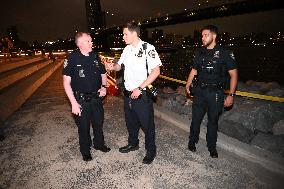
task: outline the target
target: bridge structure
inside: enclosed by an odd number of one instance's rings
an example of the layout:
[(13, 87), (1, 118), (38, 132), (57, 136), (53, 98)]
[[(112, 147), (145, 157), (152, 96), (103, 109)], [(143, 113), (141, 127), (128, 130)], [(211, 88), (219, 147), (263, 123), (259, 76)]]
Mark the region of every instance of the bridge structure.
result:
[[(172, 14), (164, 16), (138, 21), (142, 30), (152, 28), (179, 24), (216, 18), (240, 15), (252, 13), (262, 12), (275, 10), (284, 8), (283, 2), (278, 0), (243, 0), (245, 1), (240, 1), (213, 6), (195, 10), (185, 10), (179, 13)], [(107, 36), (115, 34), (121, 33), (122, 26), (115, 26), (110, 28), (102, 29), (102, 28), (97, 30), (92, 34), (95, 40), (105, 46), (107, 44), (105, 43)]]

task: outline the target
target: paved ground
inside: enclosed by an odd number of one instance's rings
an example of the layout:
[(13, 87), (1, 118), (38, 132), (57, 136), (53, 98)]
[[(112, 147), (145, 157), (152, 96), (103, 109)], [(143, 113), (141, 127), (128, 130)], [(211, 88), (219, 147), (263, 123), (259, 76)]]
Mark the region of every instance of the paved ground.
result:
[(258, 165), (247, 161), (229, 152), (219, 150), (219, 159), (211, 159), (203, 141), (198, 144), (198, 149), (196, 153), (189, 152), (186, 147), (188, 134), (182, 130), (159, 119), (156, 119), (157, 151), (157, 157), (151, 165), (145, 165), (141, 163), (145, 154), (143, 134), (140, 132), (140, 150), (126, 154), (118, 153), (118, 148), (126, 144), (127, 136), (121, 99), (116, 97), (108, 97), (105, 102), (105, 121), (104, 128), (106, 143), (113, 149), (108, 153), (91, 150), (94, 160), (87, 163), (82, 161), (78, 146), (77, 130), (70, 112), (70, 107), (63, 91), (60, 73), (59, 69), (31, 98), (25, 105), (8, 120), (5, 131), (6, 139), (0, 143), (0, 188), (26, 188), (31, 189), (44, 188), (72, 188), (76, 189), (85, 188), (143, 188), (147, 189), (156, 188), (178, 188), (182, 189), (187, 188), (283, 188), (284, 176), (270, 172)]

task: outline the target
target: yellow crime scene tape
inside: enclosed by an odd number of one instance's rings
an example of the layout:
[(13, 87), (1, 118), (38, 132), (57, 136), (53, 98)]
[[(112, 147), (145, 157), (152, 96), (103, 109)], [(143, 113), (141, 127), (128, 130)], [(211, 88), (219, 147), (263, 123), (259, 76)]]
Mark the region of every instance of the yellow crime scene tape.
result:
[[(238, 91), (236, 91), (236, 95), (239, 96), (253, 98), (264, 100), (272, 101), (277, 102), (284, 102), (284, 98), (271, 96), (258, 94), (246, 92)], [(172, 81), (186, 85), (186, 81), (179, 80), (174, 78), (172, 78), (162, 75), (159, 76), (159, 77), (167, 80)]]
[[(283, 103), (284, 102), (284, 98), (271, 96), (258, 94), (246, 92), (238, 91), (236, 91), (236, 95), (239, 96), (253, 98), (264, 100), (270, 101), (279, 102)], [(186, 85), (186, 81), (179, 80), (177, 79), (162, 75), (159, 75), (160, 78), (178, 83), (180, 83)], [(111, 57), (105, 56), (104, 58), (112, 59), (113, 61), (114, 57)], [(113, 78), (108, 75), (112, 80), (114, 83), (115, 79)], [(225, 92), (226, 94), (226, 91)]]

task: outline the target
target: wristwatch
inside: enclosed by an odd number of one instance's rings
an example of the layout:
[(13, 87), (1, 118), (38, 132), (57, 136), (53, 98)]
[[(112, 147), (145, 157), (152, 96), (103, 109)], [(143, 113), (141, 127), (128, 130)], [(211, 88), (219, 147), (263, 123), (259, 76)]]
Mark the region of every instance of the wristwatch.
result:
[(101, 87), (107, 88), (107, 86), (105, 85), (101, 85)]
[(233, 97), (237, 95), (234, 93), (229, 93), (228, 96), (232, 96)]
[(138, 90), (140, 90), (141, 94), (143, 90), (139, 85)]

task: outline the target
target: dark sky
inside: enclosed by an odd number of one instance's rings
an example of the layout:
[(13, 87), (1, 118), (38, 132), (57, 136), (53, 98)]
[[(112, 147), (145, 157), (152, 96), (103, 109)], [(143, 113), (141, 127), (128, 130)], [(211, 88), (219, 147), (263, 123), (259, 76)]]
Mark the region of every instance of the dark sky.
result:
[[(22, 40), (32, 41), (36, 39), (43, 41), (61, 38), (73, 37), (76, 30), (87, 30), (85, 6), (85, 0), (1, 0), (0, 23), (0, 35), (5, 34), (6, 28), (12, 25), (16, 25), (19, 31), (19, 35)], [(184, 34), (192, 34), (193, 30), (201, 27), (206, 24), (214, 24), (218, 25), (221, 31), (227, 31), (232, 33), (232, 35), (237, 35), (252, 32), (274, 32), (279, 31), (284, 32), (284, 10), (281, 10), (249, 14), (238, 16), (232, 16), (224, 18), (212, 19), (184, 24), (163, 27), (166, 33), (172, 32)], [(114, 16), (107, 16), (107, 23), (110, 25), (117, 24), (121, 24), (128, 20), (148, 18), (157, 16), (158, 14), (162, 15), (180, 12), (185, 9), (192, 9), (198, 7), (197, 3), (204, 3), (200, 6), (206, 6), (206, 0), (143, 0), (139, 1), (127, 0), (101, 0), (102, 9), (110, 13), (114, 13)], [(209, 0), (209, 4), (214, 5), (226, 1), (224, 0)]]

